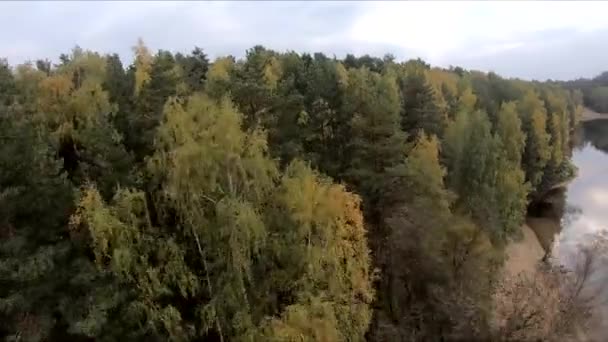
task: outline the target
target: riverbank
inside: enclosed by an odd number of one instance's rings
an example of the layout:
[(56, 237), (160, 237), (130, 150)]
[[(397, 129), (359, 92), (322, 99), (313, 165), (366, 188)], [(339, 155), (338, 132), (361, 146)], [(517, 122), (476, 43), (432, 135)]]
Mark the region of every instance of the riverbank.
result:
[(532, 274), (536, 268), (536, 266), (546, 253), (535, 233), (528, 224), (524, 224), (521, 228), (523, 238), (519, 241), (513, 242), (507, 246), (506, 250), (507, 260), (505, 263), (505, 272), (510, 276), (516, 276), (521, 273), (528, 274)]
[(507, 246), (506, 250), (507, 260), (505, 264), (505, 270), (508, 275), (516, 275), (521, 272), (529, 273), (534, 271), (537, 265), (546, 255), (551, 253), (555, 239), (559, 234), (561, 230), (561, 214), (564, 204), (564, 198), (563, 193), (571, 180), (568, 180), (556, 185), (535, 204), (535, 209), (531, 210), (526, 218), (525, 224), (521, 226), (522, 235), (522, 239)]
[(583, 110), (581, 117), (581, 121), (585, 122), (586, 121), (601, 120), (608, 119), (608, 113), (600, 113), (593, 110), (589, 108), (585, 107)]

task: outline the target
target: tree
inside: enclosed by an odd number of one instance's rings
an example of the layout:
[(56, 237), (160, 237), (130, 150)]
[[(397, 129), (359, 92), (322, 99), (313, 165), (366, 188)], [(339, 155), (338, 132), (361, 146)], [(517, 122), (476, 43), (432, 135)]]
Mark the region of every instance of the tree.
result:
[(349, 75), (343, 64), (324, 58), (315, 58), (307, 70), (306, 89), (304, 101), (306, 108), (306, 119), (303, 126), (305, 139), (303, 143), (307, 161), (311, 161), (312, 165), (335, 179), (341, 179), (348, 163), (348, 145), (350, 141), (351, 122), (353, 114), (348, 108), (343, 106), (345, 92), (349, 82)]
[[(521, 170), (511, 159), (510, 153), (518, 148), (517, 134), (504, 144), (499, 136), (492, 134), (490, 122), (485, 112), (478, 111), (471, 113), (461, 112), (454, 123), (446, 131), (445, 145), (446, 158), (449, 172), (448, 183), (458, 196), (457, 205), (472, 215), (473, 219), (482, 227), (488, 231), (494, 243), (503, 243), (512, 233), (517, 232), (525, 214), (527, 190)], [(505, 106), (503, 114), (508, 115), (509, 106)], [(506, 126), (499, 129), (500, 133), (507, 130)]]
[(195, 47), (191, 54), (186, 56), (179, 54), (176, 55), (176, 60), (183, 70), (186, 85), (190, 93), (195, 92), (199, 92), (204, 89), (206, 76), (209, 68), (209, 60), (207, 56), (200, 47)]
[(307, 138), (307, 132), (305, 128), (309, 118), (305, 105), (305, 99), (302, 93), (305, 89), (305, 83), (306, 71), (302, 61), (296, 53), (288, 53), (270, 60), (271, 68), (267, 68), (265, 79), (273, 78), (275, 96), (273, 102), (270, 114), (266, 116), (266, 120), (264, 126), (268, 133), (268, 139), (271, 153), (273, 157), (278, 158), (282, 166), (289, 164), (292, 160), (304, 155), (304, 143)]
[(458, 103), (458, 109), (467, 111), (471, 112), (476, 109), (477, 100), (477, 96), (473, 92), (472, 88), (468, 86), (461, 84), (461, 89), (459, 90)]
[(136, 45), (132, 49), (135, 56), (134, 64), (135, 66), (135, 74), (134, 93), (137, 97), (146, 82), (150, 81), (150, 74), (152, 67), (153, 58), (149, 50), (141, 38), (139, 38)]
[(589, 240), (594, 242), (581, 245), (579, 250), (568, 257), (567, 266), (554, 266), (553, 262), (538, 264), (533, 274), (523, 274), (508, 278), (498, 286), (494, 295), (498, 304), (492, 329), (493, 335), (507, 341), (534, 340), (557, 340), (566, 338), (577, 339), (596, 339), (604, 333), (602, 308), (604, 304), (602, 299), (606, 294), (605, 276), (599, 271), (606, 266), (606, 236), (600, 233)]
[(588, 101), (595, 110), (599, 112), (608, 112), (608, 86), (599, 86), (601, 87), (596, 87), (591, 90), (588, 97)]
[[(137, 162), (141, 162), (154, 151), (152, 147), (156, 130), (162, 119), (164, 105), (169, 98), (178, 94), (183, 95), (183, 83), (180, 81), (181, 77), (181, 70), (170, 52), (161, 50), (153, 58), (149, 67), (147, 65), (140, 68), (137, 61), (140, 55), (136, 55), (135, 81), (137, 82), (138, 73), (143, 73), (145, 70), (145, 77), (140, 75), (141, 81), (142, 82), (137, 91), (133, 110), (129, 118), (129, 133), (125, 135), (125, 144), (130, 151), (132, 151)], [(147, 62), (146, 57), (141, 57)]]
[(522, 124), (517, 112), (517, 103), (513, 102), (509, 102), (507, 103), (503, 103), (498, 114), (498, 119), (496, 128), (496, 132), (501, 139), (507, 155), (507, 159), (515, 166), (520, 167), (522, 156), (526, 142), (526, 138), (522, 130)]
[(0, 135), (2, 139), (0, 160), (0, 280), (0, 335), (7, 340), (43, 341), (48, 340), (76, 340), (88, 335), (88, 331), (100, 328), (102, 321), (87, 321), (87, 315), (101, 308), (100, 302), (110, 302), (112, 297), (103, 292), (106, 283), (103, 275), (97, 273), (80, 246), (73, 242), (67, 226), (68, 218), (73, 206), (74, 188), (62, 170), (62, 164), (56, 157), (49, 132), (40, 129), (31, 119), (18, 112), (9, 114), (0, 111)]
[(479, 331), (473, 334), (474, 329), (481, 329), (484, 325), (483, 314), (489, 292), (489, 279), (493, 269), (493, 249), (484, 232), (465, 219), (452, 215), (450, 207), (454, 198), (452, 193), (445, 189), (443, 181), (446, 172), (439, 162), (439, 143), (435, 137), (428, 138), (423, 133), (417, 139), (405, 162), (390, 170), (393, 181), (387, 188), (392, 190), (393, 205), (387, 215), (384, 223), (388, 231), (385, 247), (376, 252), (381, 255), (378, 264), (382, 271), (383, 276), (379, 286), (379, 310), (371, 330), (372, 340), (432, 340), (460, 338), (473, 335), (479, 336)]
[[(121, 144), (122, 137), (115, 131), (111, 124), (111, 113), (115, 111), (115, 107), (109, 100), (108, 93), (102, 89), (102, 83), (105, 78), (106, 61), (100, 55), (87, 51), (75, 50), (68, 64), (62, 65), (54, 74), (40, 81), (37, 105), (37, 118), (51, 134), (52, 143), (63, 163), (63, 169), (76, 185), (88, 179), (97, 182), (104, 195), (109, 196), (118, 183), (128, 184), (130, 175), (131, 159)], [(114, 169), (112, 173), (104, 172), (109, 168)]]
[(427, 134), (441, 137), (446, 124), (446, 115), (440, 109), (435, 98), (436, 94), (431, 85), (428, 84), (424, 72), (416, 70), (407, 74), (401, 81), (401, 88), (403, 101), (402, 116), (402, 127), (411, 137), (415, 136), (420, 129), (424, 130)]
[(282, 73), (281, 66), (275, 55), (274, 51), (268, 50), (262, 46), (256, 46), (247, 52), (245, 61), (238, 63), (234, 69), (233, 77), (230, 88), (233, 101), (244, 115), (244, 123), (248, 128), (252, 128), (268, 126), (274, 119), (273, 111), (276, 101), (277, 91), (277, 85)]
[(233, 58), (229, 57), (223, 57), (215, 60), (211, 65), (207, 73), (206, 78), (205, 93), (214, 98), (219, 99), (226, 95), (229, 91), (231, 78), (231, 74), (235, 65)]
[(503, 103), (498, 113), (496, 133), (500, 140), (502, 149), (499, 153), (500, 159), (498, 168), (499, 172), (496, 185), (496, 194), (498, 199), (499, 213), (505, 234), (503, 238), (518, 234), (524, 219), (528, 202), (527, 197), (530, 190), (529, 184), (525, 182), (525, 174), (521, 167), (521, 160), (525, 145), (525, 136), (521, 129), (521, 122), (516, 111), (516, 103), (512, 102)]
[(132, 104), (133, 98), (134, 80), (130, 78), (124, 68), (119, 56), (116, 54), (106, 56), (107, 62), (105, 76), (103, 83), (103, 89), (107, 92), (110, 102), (116, 105), (112, 114), (111, 112), (111, 121), (118, 132), (124, 137), (130, 133), (129, 128), (129, 118), (130, 112), (134, 109)]
[[(135, 190), (120, 190), (111, 204), (107, 205), (93, 188), (85, 191), (72, 221), (73, 229), (91, 234), (97, 264), (131, 289), (133, 300), (125, 306), (120, 324), (126, 325), (132, 338), (145, 335), (174, 339), (206, 338), (223, 340), (254, 339), (334, 338), (345, 341), (362, 339), (370, 317), (371, 286), (368, 255), (358, 197), (314, 173), (301, 162), (292, 163), (281, 176), (272, 161), (266, 157), (266, 141), (258, 130), (246, 133), (241, 130), (241, 116), (226, 98), (219, 103), (200, 95), (189, 98), (185, 106), (174, 99), (166, 105), (164, 123), (160, 126), (155, 152), (148, 164), (152, 189), (158, 189), (149, 195)], [(303, 325), (302, 316), (320, 325)]]
[(386, 181), (385, 175), (387, 169), (398, 164), (405, 153), (405, 135), (400, 129), (399, 106), (399, 98), (398, 91), (394, 76), (387, 74), (381, 76), (366, 69), (354, 69), (349, 72), (348, 86), (345, 91), (343, 111), (353, 113), (351, 125), (350, 163), (345, 175), (346, 179), (357, 189), (362, 193), (367, 205), (372, 208), (377, 204), (381, 197), (381, 190)]
[(582, 91), (563, 90), (560, 82), (527, 82), (460, 68), (436, 69), (419, 59), (396, 64), (394, 57), (348, 56), (342, 60), (319, 53), (278, 52), (259, 46), (247, 50), (245, 58), (220, 57), (211, 64), (198, 46), (191, 53), (151, 52), (140, 39), (134, 48), (134, 63), (125, 67), (117, 54), (103, 55), (76, 47), (53, 66), (46, 60), (15, 66), (0, 62), (0, 340), (56, 341), (70, 340), (233, 341), (333, 341), (494, 340), (503, 332), (524, 337), (512, 326), (528, 313), (508, 315), (509, 325), (495, 327), (493, 292), (504, 256), (504, 245), (517, 234), (524, 218), (530, 191), (536, 196), (574, 171), (569, 162), (572, 130), (593, 87), (604, 86), (605, 76), (579, 83)]
[(11, 69), (6, 60), (0, 59), (0, 110), (6, 110), (6, 107), (10, 106), (16, 100), (17, 90), (16, 82)]
[(273, 271), (269, 272), (271, 282), (277, 281), (274, 292), (296, 302), (285, 307), (280, 315), (270, 320), (264, 329), (264, 340), (291, 341), (305, 340), (363, 341), (371, 316), (370, 304), (373, 298), (370, 261), (363, 223), (363, 217), (359, 207), (359, 197), (345, 191), (343, 186), (334, 185), (327, 179), (321, 178), (301, 163), (295, 162), (288, 167), (282, 179), (277, 210), (274, 215), (279, 218), (273, 230), (284, 242), (274, 244), (272, 255), (279, 257)]
[(543, 98), (547, 112), (547, 131), (549, 135), (549, 146), (551, 155), (545, 169), (541, 186), (542, 189), (548, 189), (553, 185), (564, 181), (572, 177), (574, 173), (574, 167), (567, 159), (570, 148), (569, 135), (570, 137), (570, 116), (567, 111), (567, 94), (561, 92), (557, 89), (547, 88), (542, 91)]
[(519, 111), (522, 116), (523, 129), (527, 138), (522, 161), (524, 170), (526, 174), (526, 178), (532, 186), (533, 190), (537, 190), (542, 180), (545, 167), (551, 156), (549, 145), (550, 139), (546, 126), (547, 120), (547, 115), (543, 103), (533, 91), (529, 90), (519, 102), (518, 107)]
[(19, 106), (19, 111), (25, 116), (30, 117), (36, 114), (38, 107), (37, 100), (40, 90), (40, 82), (46, 77), (44, 73), (38, 70), (34, 69), (30, 63), (25, 63), (27, 64), (20, 65), (15, 68), (15, 73), (14, 78), (17, 91), (16, 95), (17, 99), (15, 104)]

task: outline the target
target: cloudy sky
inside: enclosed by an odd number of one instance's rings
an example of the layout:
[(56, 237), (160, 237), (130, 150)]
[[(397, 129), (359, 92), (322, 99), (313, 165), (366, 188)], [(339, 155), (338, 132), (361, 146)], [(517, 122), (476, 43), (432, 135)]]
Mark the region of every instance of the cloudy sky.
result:
[(510, 2), (307, 2), (100, 2), (2, 2), (0, 9), (0, 54), (14, 64), (36, 58), (50, 58), (55, 60), (60, 53), (69, 51), (74, 45), (103, 52), (116, 52), (129, 62), (131, 57), (131, 47), (139, 36), (152, 48), (187, 52), (196, 44), (213, 56), (228, 54), (242, 56), (247, 48), (260, 43), (275, 50), (320, 51), (340, 57), (347, 53), (383, 55), (390, 52), (400, 59), (420, 57), (435, 65), (459, 65), (469, 69), (492, 70), (506, 76), (530, 79), (567, 79), (582, 76), (588, 77), (608, 69), (608, 2)]

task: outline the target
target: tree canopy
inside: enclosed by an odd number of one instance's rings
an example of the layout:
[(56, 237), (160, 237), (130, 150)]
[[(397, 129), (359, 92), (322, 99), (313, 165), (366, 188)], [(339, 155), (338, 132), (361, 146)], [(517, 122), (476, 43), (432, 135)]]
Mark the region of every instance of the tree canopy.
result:
[(278, 52), (259, 45), (247, 50), (244, 57), (222, 56), (211, 62), (204, 49), (196, 47), (189, 53), (150, 50), (141, 39), (133, 47), (133, 62), (125, 66), (117, 54), (104, 55), (77, 47), (61, 56), (58, 65), (45, 60), (13, 66), (0, 59), (0, 337), (8, 341), (149, 341), (335, 341), (486, 340), (493, 336), (491, 311), (497, 271), (502, 267), (505, 245), (518, 236), (530, 198), (572, 175), (569, 141), (583, 101), (582, 93), (562, 89), (558, 84), (505, 79), (493, 73), (432, 67), (421, 60), (398, 61), (392, 56), (347, 55), (343, 60), (317, 53)]

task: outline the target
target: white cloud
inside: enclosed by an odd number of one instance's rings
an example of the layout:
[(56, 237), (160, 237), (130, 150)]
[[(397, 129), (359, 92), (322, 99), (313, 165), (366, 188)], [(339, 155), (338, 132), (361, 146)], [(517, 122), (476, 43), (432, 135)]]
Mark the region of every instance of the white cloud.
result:
[(11, 33), (0, 36), (0, 56), (7, 56), (12, 63), (19, 63), (28, 59), (55, 58), (75, 45), (106, 52), (118, 52), (124, 58), (130, 57), (130, 48), (141, 35), (152, 49), (187, 50), (198, 44), (212, 56), (231, 54), (242, 56), (247, 48), (259, 43), (278, 50), (319, 51), (340, 56), (348, 52), (359, 54), (368, 53), (378, 55), (391, 52), (399, 58), (421, 57), (434, 64), (446, 66), (450, 64), (485, 70), (492, 68), (508, 76), (531, 77), (573, 77), (600, 72), (608, 49), (608, 22), (604, 19), (608, 10), (608, 2), (478, 2), (239, 2), (96, 2), (30, 2), (16, 3), (0, 2), (0, 31)]
[(567, 29), (582, 32), (588, 32), (608, 27), (605, 15), (608, 11), (608, 2), (511, 2), (507, 1), (493, 2), (374, 2), (366, 3), (365, 13), (355, 20), (351, 33), (351, 38), (356, 41), (393, 43), (417, 51), (424, 57), (435, 63), (444, 63), (455, 53), (467, 53), (474, 56), (481, 54), (475, 51), (469, 52), (465, 50), (482, 50), (481, 55), (496, 53), (522, 46), (521, 38), (527, 35), (540, 32)]

